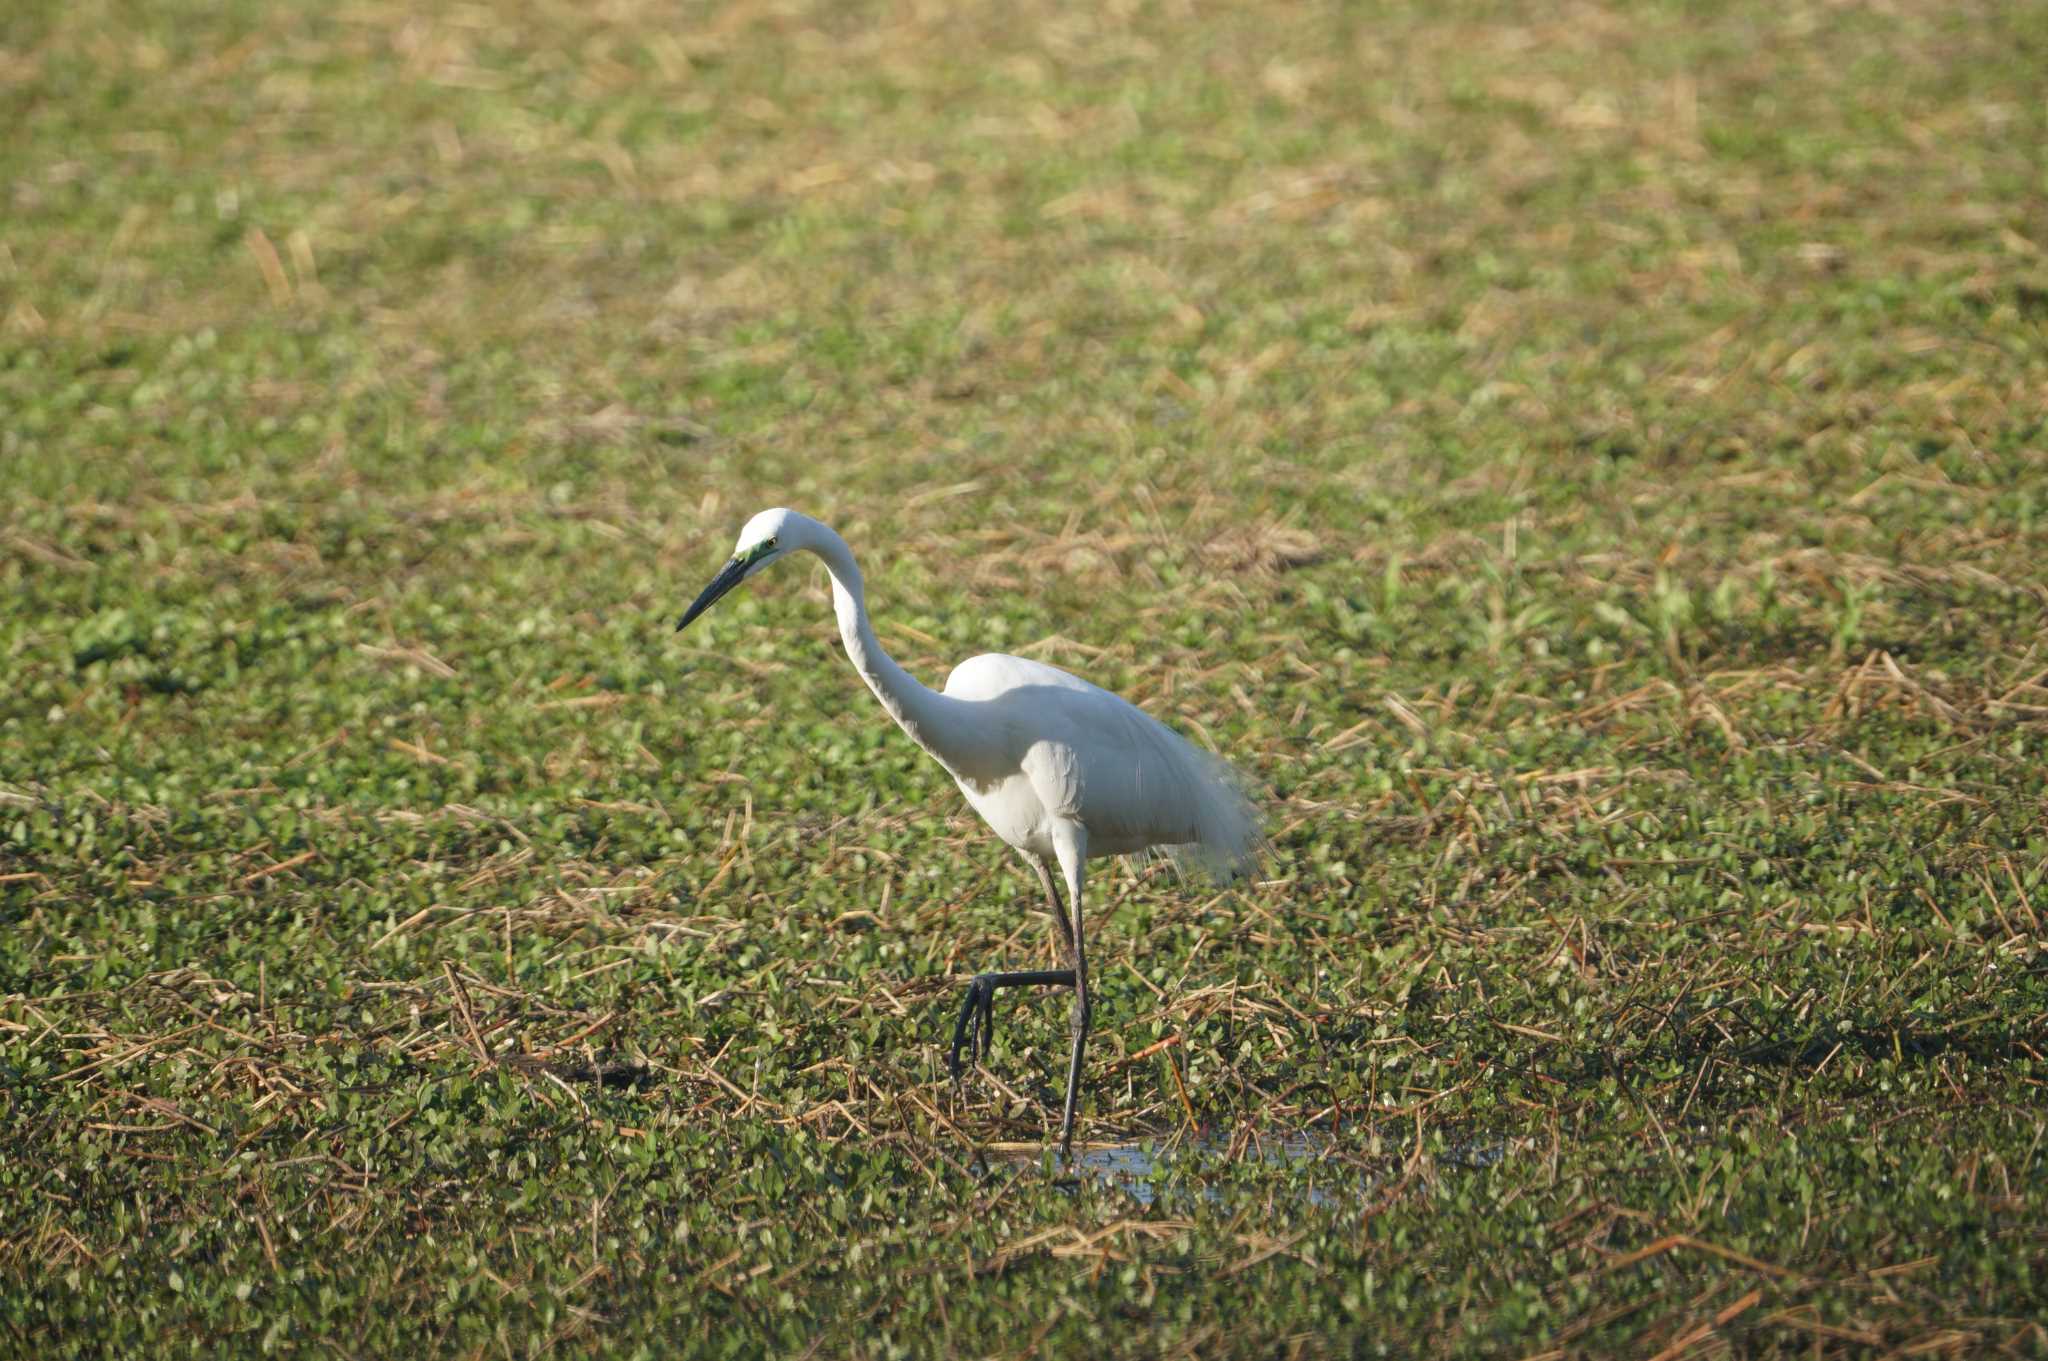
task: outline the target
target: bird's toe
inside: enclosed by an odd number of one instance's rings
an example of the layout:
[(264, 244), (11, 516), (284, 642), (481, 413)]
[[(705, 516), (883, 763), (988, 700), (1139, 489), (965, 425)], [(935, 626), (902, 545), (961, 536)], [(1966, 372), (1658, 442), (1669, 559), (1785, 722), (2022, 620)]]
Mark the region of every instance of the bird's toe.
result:
[(964, 1069), (961, 1055), (964, 1047), (975, 1058), (986, 1052), (994, 989), (992, 976), (984, 974), (974, 978), (967, 987), (956, 1022), (949, 1058), (949, 1068), (956, 1085), (960, 1082)]
[(992, 985), (981, 997), (981, 1044), (979, 1044), (979, 1058), (986, 1058), (995, 1044), (995, 990)]

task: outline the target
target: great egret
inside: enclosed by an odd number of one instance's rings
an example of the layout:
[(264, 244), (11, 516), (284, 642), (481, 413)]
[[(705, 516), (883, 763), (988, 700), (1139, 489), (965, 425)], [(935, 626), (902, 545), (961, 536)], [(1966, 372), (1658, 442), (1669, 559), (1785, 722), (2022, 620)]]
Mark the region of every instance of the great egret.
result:
[[(1054, 666), (1005, 654), (975, 655), (951, 671), (942, 694), (921, 685), (882, 650), (868, 618), (862, 578), (848, 545), (829, 526), (781, 507), (755, 515), (741, 531), (733, 555), (680, 619), (679, 632), (742, 581), (791, 553), (808, 550), (827, 566), (841, 638), (852, 664), (896, 723), (949, 772), (972, 808), (1036, 870), (1068, 968), (981, 973), (969, 985), (956, 1024), (948, 1067), (959, 1082), (963, 1044), (985, 1054), (992, 1035), (993, 993), (1003, 987), (1059, 985), (1073, 988), (1072, 1036), (1061, 1132), (1061, 1152), (1070, 1154), (1082, 1061), (1092, 1013), (1082, 914), (1086, 859), (1155, 850), (1224, 874), (1251, 864), (1262, 841), (1258, 819), (1230, 769), (1133, 705)], [(1054, 878), (1055, 865), (1066, 884), (1064, 912)]]

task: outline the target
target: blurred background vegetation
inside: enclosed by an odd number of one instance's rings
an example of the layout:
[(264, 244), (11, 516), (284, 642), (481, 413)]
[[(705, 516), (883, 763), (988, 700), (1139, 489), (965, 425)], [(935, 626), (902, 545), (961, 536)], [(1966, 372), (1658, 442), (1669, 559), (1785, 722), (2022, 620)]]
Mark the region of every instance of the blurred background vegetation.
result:
[[(2048, 8), (2039, 3), (1421, 4), (294, 4), (30, 2), (0, 16), (0, 1348), (35, 1356), (115, 1352), (1065, 1354), (2042, 1352), (2044, 638), (2048, 577)], [(1276, 851), (1267, 878), (1231, 892), (1176, 887), (1158, 868), (1105, 871), (1094, 953), (1106, 978), (1083, 1127), (1128, 1174), (1062, 1178), (1036, 1156), (1056, 1115), (1064, 1008), (1020, 999), (964, 1094), (944, 1083), (941, 1044), (966, 975), (1044, 953), (1029, 882), (838, 662), (820, 574), (788, 568), (676, 640), (668, 629), (751, 511), (782, 503), (834, 522), (862, 556), (883, 640), (929, 684), (973, 651), (1025, 650), (1119, 690), (1234, 758), (1269, 794)]]

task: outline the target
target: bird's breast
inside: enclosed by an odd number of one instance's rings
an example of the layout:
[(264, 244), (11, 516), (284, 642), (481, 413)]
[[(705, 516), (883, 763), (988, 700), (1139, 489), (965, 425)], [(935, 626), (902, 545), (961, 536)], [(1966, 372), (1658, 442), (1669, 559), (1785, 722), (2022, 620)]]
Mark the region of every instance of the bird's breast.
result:
[(1051, 855), (1047, 810), (1028, 779), (1019, 774), (979, 782), (967, 776), (957, 776), (956, 782), (969, 803), (998, 837), (1015, 848), (1037, 856)]

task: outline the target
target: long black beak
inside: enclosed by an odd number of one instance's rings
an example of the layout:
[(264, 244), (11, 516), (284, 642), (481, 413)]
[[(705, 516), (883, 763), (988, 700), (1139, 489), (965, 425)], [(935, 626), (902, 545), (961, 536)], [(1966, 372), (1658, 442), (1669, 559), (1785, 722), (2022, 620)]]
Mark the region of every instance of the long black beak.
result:
[(738, 560), (730, 560), (693, 602), (681, 618), (677, 626), (678, 633), (686, 628), (720, 598), (740, 583), (746, 576), (746, 565)]

